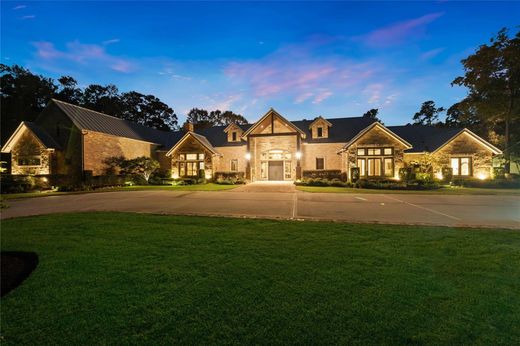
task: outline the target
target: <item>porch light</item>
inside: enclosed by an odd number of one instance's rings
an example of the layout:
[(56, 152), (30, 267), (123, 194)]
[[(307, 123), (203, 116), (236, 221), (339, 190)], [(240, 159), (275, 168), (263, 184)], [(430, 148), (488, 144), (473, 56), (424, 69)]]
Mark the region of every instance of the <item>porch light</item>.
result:
[(299, 151), (297, 151), (295, 155), (297, 160), (301, 159), (302, 155), (303, 154)]
[(245, 154), (245, 159), (249, 161), (251, 159), (251, 155), (249, 152)]
[(443, 180), (443, 176), (442, 172), (437, 172), (435, 175), (437, 179), (442, 180)]
[(205, 179), (209, 180), (210, 179), (212, 178), (212, 174), (208, 172), (206, 172), (205, 175)]
[(179, 177), (178, 173), (177, 172), (173, 172), (175, 173), (172, 173), (172, 178), (174, 179), (178, 179)]

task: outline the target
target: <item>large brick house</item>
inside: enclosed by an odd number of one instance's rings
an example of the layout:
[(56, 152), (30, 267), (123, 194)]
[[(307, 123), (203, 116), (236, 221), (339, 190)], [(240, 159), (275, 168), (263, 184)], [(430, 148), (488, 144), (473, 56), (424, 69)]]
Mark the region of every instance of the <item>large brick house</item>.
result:
[(2, 148), (2, 153), (11, 153), (11, 174), (16, 175), (62, 175), (74, 180), (81, 180), (87, 174), (95, 176), (106, 174), (106, 158), (121, 156), (131, 158), (142, 156), (152, 157), (159, 161), (163, 172), (170, 172), (173, 178), (196, 176), (203, 170), (206, 178), (212, 178), (220, 172), (235, 172), (243, 174), (248, 181), (279, 180), (293, 181), (299, 179), (308, 172), (332, 170), (344, 172), (350, 180), (351, 167), (359, 167), (361, 178), (397, 178), (398, 169), (411, 162), (428, 158), (437, 174), (445, 167), (451, 167), (455, 177), (490, 177), (493, 156), (502, 153), (499, 149), (467, 129), (443, 128), (413, 125), (399, 126), (387, 126), (366, 117), (355, 117), (327, 119), (321, 116), (311, 120), (289, 121), (272, 108), (254, 124), (219, 126), (197, 131), (192, 128), (171, 132), (160, 131), (60, 101), (52, 100), (35, 122), (22, 122)]

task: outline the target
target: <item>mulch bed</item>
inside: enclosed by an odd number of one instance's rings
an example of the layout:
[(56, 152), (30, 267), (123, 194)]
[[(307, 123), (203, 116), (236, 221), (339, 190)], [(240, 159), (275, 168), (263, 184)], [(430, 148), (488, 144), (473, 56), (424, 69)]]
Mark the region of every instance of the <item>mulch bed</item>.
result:
[(2, 297), (21, 284), (32, 272), (36, 267), (38, 263), (38, 257), (36, 253), (32, 252), (23, 252), (8, 251), (4, 252), (1, 252), (1, 260), (0, 264), (1, 270), (1, 288), (0, 295)]

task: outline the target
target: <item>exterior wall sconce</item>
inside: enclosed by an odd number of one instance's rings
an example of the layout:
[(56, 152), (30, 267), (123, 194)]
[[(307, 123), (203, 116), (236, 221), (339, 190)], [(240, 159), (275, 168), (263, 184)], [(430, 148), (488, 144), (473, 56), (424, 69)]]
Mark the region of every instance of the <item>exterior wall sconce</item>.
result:
[(248, 162), (251, 158), (251, 155), (249, 152), (245, 154), (245, 158)]
[(297, 160), (300, 160), (302, 156), (302, 153), (299, 151), (297, 151), (295, 155)]

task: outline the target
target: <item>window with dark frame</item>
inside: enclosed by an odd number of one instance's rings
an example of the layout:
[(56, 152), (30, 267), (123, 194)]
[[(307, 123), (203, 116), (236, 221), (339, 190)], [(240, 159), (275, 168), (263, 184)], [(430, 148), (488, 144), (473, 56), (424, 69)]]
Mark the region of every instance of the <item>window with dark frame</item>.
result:
[(237, 159), (233, 159), (231, 160), (230, 169), (233, 173), (234, 172), (238, 171), (238, 161)]
[(392, 147), (379, 147), (373, 148), (357, 148), (357, 166), (360, 171), (360, 176), (379, 177), (394, 177), (394, 158), (393, 156), (394, 152)]
[(236, 132), (232, 132), (232, 140), (233, 142), (237, 141), (237, 133)]
[(199, 170), (205, 170), (204, 161), (204, 157), (205, 157), (204, 153), (184, 153), (179, 155), (179, 176), (183, 177), (188, 176), (198, 176)]
[(323, 137), (323, 128), (321, 127), (317, 127), (317, 137)]
[(323, 170), (324, 168), (324, 158), (316, 158), (316, 170)]
[(471, 157), (454, 157), (450, 159), (450, 160), (453, 176), (471, 176), (472, 174), (472, 167)]

